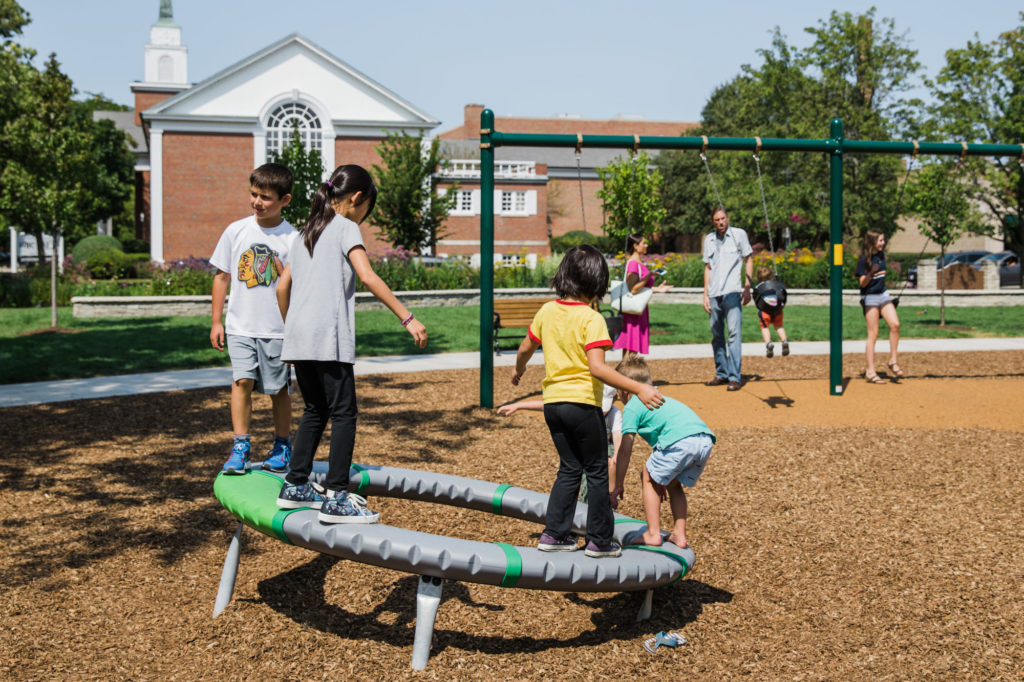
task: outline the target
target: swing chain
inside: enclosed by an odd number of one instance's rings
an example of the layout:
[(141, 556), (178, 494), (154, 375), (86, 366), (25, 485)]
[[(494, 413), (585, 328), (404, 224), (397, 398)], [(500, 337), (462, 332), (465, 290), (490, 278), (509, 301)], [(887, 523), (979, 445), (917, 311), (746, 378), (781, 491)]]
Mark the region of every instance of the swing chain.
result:
[(702, 136), (703, 141), (703, 145), (700, 153), (700, 157), (703, 162), (716, 198), (718, 208), (724, 210), (724, 205), (716, 183), (712, 173), (705, 153), (708, 145), (708, 140), (707, 136)]
[(575, 156), (578, 178), (578, 185), (580, 197), (581, 219), (584, 232), (586, 232), (585, 205), (583, 189), (581, 165), (581, 150), (583, 142), (583, 135), (577, 132), (577, 142), (575, 150)]
[(778, 280), (778, 274), (771, 228), (768, 212), (760, 161), (761, 141), (760, 137), (756, 137), (756, 148), (753, 156), (756, 165), (760, 192), (763, 210), (765, 218), (765, 225), (768, 233), (769, 245), (771, 256), (771, 260), (774, 278)]

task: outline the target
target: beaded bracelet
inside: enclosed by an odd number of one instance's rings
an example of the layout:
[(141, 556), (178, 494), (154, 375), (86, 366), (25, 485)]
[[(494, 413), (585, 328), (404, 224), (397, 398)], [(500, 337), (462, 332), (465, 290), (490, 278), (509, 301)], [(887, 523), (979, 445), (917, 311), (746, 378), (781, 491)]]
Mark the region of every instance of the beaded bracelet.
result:
[(414, 316), (411, 312), (408, 317), (404, 319), (401, 323), (403, 327), (407, 327), (410, 322), (414, 319)]

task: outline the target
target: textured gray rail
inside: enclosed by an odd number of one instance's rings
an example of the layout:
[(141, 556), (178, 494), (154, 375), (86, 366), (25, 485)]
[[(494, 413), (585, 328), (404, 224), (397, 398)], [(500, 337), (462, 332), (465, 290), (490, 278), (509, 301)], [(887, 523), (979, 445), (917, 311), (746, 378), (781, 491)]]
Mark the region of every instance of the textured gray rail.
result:
[[(677, 580), (691, 568), (696, 558), (691, 548), (682, 549), (668, 543), (656, 550), (628, 546), (618, 558), (589, 558), (582, 551), (559, 553), (541, 552), (535, 548), (466, 540), (377, 524), (321, 524), (316, 511), (306, 510), (288, 514), (281, 530), (295, 545), (343, 558), (402, 571), (446, 579), (522, 588), (592, 592), (628, 591), (654, 588)], [(548, 496), (533, 491), (462, 477), (400, 468), (353, 467), (349, 489), (364, 494), (432, 502), (496, 513), (528, 521), (543, 522)], [(616, 514), (616, 538), (619, 542), (631, 531), (645, 527), (645, 523)], [(577, 532), (584, 533), (587, 506), (578, 503), (573, 523)], [(319, 479), (326, 475), (326, 462), (316, 462), (312, 478)]]

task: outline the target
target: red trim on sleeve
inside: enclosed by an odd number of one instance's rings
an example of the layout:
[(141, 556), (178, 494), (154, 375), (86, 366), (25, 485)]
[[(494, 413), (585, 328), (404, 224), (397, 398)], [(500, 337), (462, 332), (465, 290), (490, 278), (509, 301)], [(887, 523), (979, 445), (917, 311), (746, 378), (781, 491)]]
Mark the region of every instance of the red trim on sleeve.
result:
[(589, 350), (596, 347), (608, 347), (612, 346), (612, 342), (610, 339), (606, 339), (589, 343), (585, 345), (585, 350)]
[(528, 337), (536, 343), (542, 345), (542, 343), (540, 339), (533, 333), (532, 328), (528, 328)]

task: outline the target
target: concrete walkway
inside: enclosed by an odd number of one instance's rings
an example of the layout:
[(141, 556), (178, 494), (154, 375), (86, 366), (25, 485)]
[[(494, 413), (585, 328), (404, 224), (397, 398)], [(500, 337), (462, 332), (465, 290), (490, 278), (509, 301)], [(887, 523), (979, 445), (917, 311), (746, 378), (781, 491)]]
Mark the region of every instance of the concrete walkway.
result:
[[(0, 408), (127, 395), (227, 386), (231, 384), (231, 369), (227, 367), (134, 374), (95, 378), (0, 385)], [(359, 358), (355, 366), (355, 375), (479, 368), (479, 355), (476, 351), (427, 355)], [(921, 339), (905, 339), (900, 341), (900, 353), (967, 351), (993, 351), (1024, 350), (1024, 337), (1010, 338)], [(712, 358), (710, 343), (686, 345), (660, 345), (651, 347), (649, 359)], [(815, 342), (794, 342), (791, 346), (792, 355), (829, 355), (829, 341)], [(864, 340), (843, 341), (843, 355), (864, 353)], [(507, 351), (494, 358), (495, 367), (512, 367), (515, 361), (515, 351)], [(763, 342), (743, 343), (743, 355), (758, 356), (764, 353)], [(888, 340), (878, 340), (875, 352), (883, 355), (888, 352)], [(542, 354), (538, 352), (531, 361), (531, 365), (543, 364)]]

